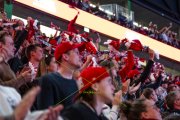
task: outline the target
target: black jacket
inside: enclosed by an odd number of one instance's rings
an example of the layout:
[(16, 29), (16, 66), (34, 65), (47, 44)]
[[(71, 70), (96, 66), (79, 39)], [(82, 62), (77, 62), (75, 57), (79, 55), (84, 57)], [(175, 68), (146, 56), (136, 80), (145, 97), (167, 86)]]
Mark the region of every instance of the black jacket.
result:
[(99, 116), (93, 111), (83, 103), (81, 102), (74, 104), (63, 111), (61, 114), (64, 119), (65, 120), (108, 120), (105, 116), (101, 115)]
[(148, 62), (144, 70), (141, 74), (139, 78), (138, 79), (133, 81), (131, 84), (132, 85), (135, 83), (136, 86), (140, 81), (141, 83), (141, 84), (145, 82), (145, 81), (148, 77), (151, 71), (152, 66), (153, 68), (154, 61), (150, 60), (148, 60)]

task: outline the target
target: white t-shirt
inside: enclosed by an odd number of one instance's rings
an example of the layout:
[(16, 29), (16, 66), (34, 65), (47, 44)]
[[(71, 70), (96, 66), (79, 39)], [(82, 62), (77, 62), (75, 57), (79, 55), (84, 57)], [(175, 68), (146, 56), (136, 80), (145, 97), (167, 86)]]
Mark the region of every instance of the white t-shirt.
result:
[[(19, 93), (13, 88), (0, 85), (0, 116), (7, 116), (12, 115), (14, 110), (19, 103), (20, 103), (21, 99), (21, 97)], [(36, 120), (45, 112), (46, 112), (46, 110), (44, 111), (36, 111), (31, 113), (30, 110), (26, 116), (25, 120)], [(58, 120), (64, 120), (59, 116)]]
[(7, 116), (13, 114), (13, 112), (16, 106), (20, 103), (21, 99), (21, 97), (14, 88), (9, 87), (5, 87), (0, 85), (0, 116)]

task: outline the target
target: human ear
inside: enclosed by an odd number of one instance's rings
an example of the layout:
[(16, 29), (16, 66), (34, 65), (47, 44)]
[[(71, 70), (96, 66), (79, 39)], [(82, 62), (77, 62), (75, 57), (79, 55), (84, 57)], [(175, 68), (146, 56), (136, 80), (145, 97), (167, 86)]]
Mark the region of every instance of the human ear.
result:
[(66, 61), (70, 60), (69, 59), (68, 55), (66, 54), (62, 54), (62, 58)]
[(146, 118), (148, 118), (148, 114), (146, 112), (142, 112), (141, 115), (141, 119)]
[(99, 86), (98, 83), (95, 83), (91, 86), (93, 90), (97, 92), (99, 90)]

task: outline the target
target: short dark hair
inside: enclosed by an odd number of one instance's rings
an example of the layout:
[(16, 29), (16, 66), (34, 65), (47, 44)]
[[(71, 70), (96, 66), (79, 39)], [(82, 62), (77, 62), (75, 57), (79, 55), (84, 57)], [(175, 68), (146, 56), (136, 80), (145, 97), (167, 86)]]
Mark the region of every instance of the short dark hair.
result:
[(151, 95), (152, 95), (154, 90), (151, 88), (145, 88), (142, 93), (146, 99), (150, 99)]
[(122, 112), (125, 116), (127, 119), (130, 112), (130, 108), (132, 107), (132, 103), (131, 102), (126, 100), (127, 101), (123, 101), (120, 105), (120, 112)]
[(36, 50), (38, 46), (39, 47), (42, 47), (38, 44), (32, 44), (28, 46), (25, 51), (26, 56), (28, 59), (29, 60), (31, 56), (31, 52)]
[(136, 100), (132, 102), (128, 101), (125, 101), (120, 104), (120, 111), (124, 114), (127, 119), (128, 120), (140, 120), (141, 118), (141, 114), (142, 112), (146, 112), (146, 105), (145, 103), (146, 99), (136, 99)]
[[(79, 96), (78, 97), (78, 98), (76, 96), (76, 100), (77, 99), (79, 98), (80, 100), (83, 100), (90, 104), (92, 107), (95, 101), (95, 95), (100, 93), (97, 92), (99, 91), (95, 91), (92, 87), (89, 87), (83, 91), (82, 90), (82, 94), (81, 92)], [(96, 82), (98, 83), (102, 80), (98, 81)]]
[(74, 101), (81, 101), (82, 100), (86, 102), (90, 105), (93, 106), (93, 105), (95, 101), (95, 94), (98, 94), (98, 92), (96, 92), (90, 87), (88, 87), (88, 88), (81, 92), (82, 93), (77, 93), (77, 94), (74, 99)]
[(141, 118), (141, 114), (142, 112), (146, 112), (146, 104), (145, 103), (146, 99), (139, 99), (135, 100), (132, 104), (131, 109), (130, 107), (130, 112), (128, 116), (128, 120), (140, 120)]
[(166, 102), (167, 106), (171, 109), (174, 109), (174, 103), (177, 95), (177, 91), (172, 91), (174, 92), (170, 92), (166, 97)]
[(4, 31), (0, 31), (0, 42), (4, 44), (5, 44), (5, 37), (7, 36), (11, 36), (7, 33), (9, 32)]

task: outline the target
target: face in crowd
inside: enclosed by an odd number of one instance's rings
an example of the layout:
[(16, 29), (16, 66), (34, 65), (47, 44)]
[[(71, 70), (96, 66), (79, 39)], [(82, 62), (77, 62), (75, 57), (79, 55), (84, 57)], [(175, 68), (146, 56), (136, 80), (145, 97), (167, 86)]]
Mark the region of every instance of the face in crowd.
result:
[(155, 105), (154, 101), (149, 100), (145, 100), (144, 102), (145, 108), (146, 106), (146, 111), (141, 113), (141, 117), (147, 119), (153, 119), (162, 120), (160, 112), (160, 109)]
[(130, 119), (134, 120), (138, 119), (145, 120), (162, 120), (162, 119), (159, 108), (156, 106), (154, 101), (146, 99), (138, 99), (134, 101), (131, 106), (129, 111), (130, 111), (128, 115), (127, 116), (129, 120), (132, 120)]
[(14, 57), (15, 50), (16, 50), (14, 46), (14, 42), (11, 36), (9, 35), (5, 35), (4, 38), (4, 43), (2, 43), (0, 44), (1, 46), (2, 52), (3, 50), (6, 55), (6, 57), (10, 58), (9, 59)]
[(41, 47), (37, 47), (35, 50), (35, 51), (32, 52), (32, 55), (36, 61), (41, 61), (43, 57), (43, 49)]
[(79, 52), (77, 48), (74, 49), (69, 51), (68, 54), (67, 60), (70, 65), (76, 69), (79, 69), (81, 67), (82, 63), (81, 59), (80, 58)]
[(107, 103), (107, 104), (112, 102), (113, 100), (113, 96), (115, 89), (114, 85), (112, 83), (112, 78), (111, 77), (107, 77), (105, 78), (98, 83), (97, 84), (98, 88), (97, 92), (101, 99), (106, 103)]
[(47, 70), (50, 72), (56, 72), (58, 69), (58, 65), (55, 59), (55, 57), (51, 56), (53, 57), (49, 57), (45, 58), (45, 62), (47, 66)]

